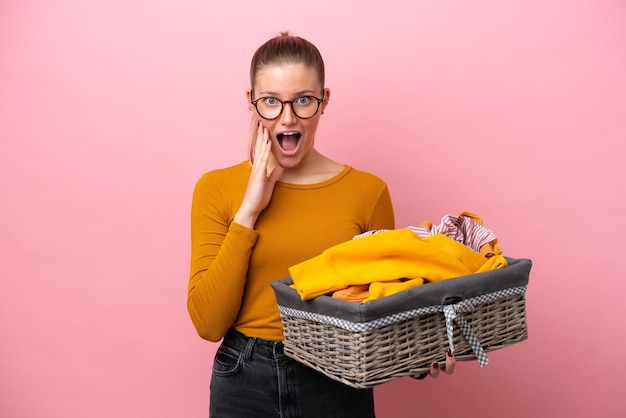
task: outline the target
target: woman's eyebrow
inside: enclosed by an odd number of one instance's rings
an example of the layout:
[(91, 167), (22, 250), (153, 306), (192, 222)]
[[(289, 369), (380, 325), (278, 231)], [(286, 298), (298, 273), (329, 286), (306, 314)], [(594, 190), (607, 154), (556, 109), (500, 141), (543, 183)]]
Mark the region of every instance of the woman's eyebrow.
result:
[[(273, 91), (260, 91), (259, 93), (259, 97), (266, 96), (268, 96), (277, 97), (281, 95), (277, 92)], [(308, 95), (312, 94), (316, 92), (316, 90), (311, 89), (309, 90), (304, 90), (294, 93), (294, 97), (300, 97), (304, 95)]]

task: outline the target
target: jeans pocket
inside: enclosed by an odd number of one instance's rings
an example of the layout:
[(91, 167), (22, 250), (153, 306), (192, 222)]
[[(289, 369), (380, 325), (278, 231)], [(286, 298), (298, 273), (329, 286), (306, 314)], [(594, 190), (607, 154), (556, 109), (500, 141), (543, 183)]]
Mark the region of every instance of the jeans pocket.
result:
[(213, 372), (215, 375), (224, 377), (234, 375), (239, 371), (243, 362), (243, 351), (223, 344), (217, 349), (213, 364)]

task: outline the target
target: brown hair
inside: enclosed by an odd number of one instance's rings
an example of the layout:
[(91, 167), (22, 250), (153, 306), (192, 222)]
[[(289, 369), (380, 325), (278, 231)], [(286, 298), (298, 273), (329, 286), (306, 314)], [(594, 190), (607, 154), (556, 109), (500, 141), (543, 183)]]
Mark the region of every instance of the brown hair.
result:
[(250, 76), (251, 88), (254, 88), (256, 76), (257, 72), (262, 68), (275, 64), (303, 64), (316, 70), (322, 89), (324, 88), (325, 78), (325, 69), (323, 59), (317, 47), (310, 42), (300, 37), (290, 35), (289, 32), (281, 32), (280, 34), (272, 38), (259, 47), (253, 56), (250, 68)]

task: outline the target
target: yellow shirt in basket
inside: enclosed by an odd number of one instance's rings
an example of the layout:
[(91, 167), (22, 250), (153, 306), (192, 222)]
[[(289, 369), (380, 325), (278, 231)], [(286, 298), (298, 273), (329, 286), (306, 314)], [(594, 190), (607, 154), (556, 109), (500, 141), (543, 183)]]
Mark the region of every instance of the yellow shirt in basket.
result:
[(396, 281), (401, 278), (406, 279), (423, 279), (414, 281), (413, 285), (420, 285), (423, 281), (432, 282), (504, 267), (508, 264), (502, 254), (488, 258), (462, 244), (442, 234), (436, 234), (423, 238), (408, 229), (398, 229), (378, 233), (342, 243), (332, 247), (315, 257), (290, 267), (289, 272), (294, 282), (294, 286), (303, 300), (331, 293), (349, 286), (378, 283), (377, 295), (382, 296), (388, 295), (393, 286), (402, 291), (409, 285), (400, 286), (394, 285), (384, 289), (384, 283)]

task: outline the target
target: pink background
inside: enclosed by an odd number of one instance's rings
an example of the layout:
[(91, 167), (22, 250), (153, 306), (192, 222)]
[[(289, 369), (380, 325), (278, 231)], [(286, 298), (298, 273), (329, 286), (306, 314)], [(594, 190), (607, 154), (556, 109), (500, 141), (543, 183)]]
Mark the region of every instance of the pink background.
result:
[(491, 364), (481, 370), (476, 363), (462, 363), (454, 376), (420, 382), (404, 378), (377, 388), (376, 403), (379, 417), (446, 416), (519, 417), (620, 417), (626, 415), (624, 350), (625, 284), (623, 264), (626, 115), (626, 5), (619, 0), (557, 1), (316, 1), (215, 2), (196, 0), (111, 0), (107, 2), (1, 0), (0, 9), (0, 417), (206, 417), (211, 361), (217, 345), (197, 338), (186, 311), (189, 247), (189, 215), (192, 187), (203, 172), (245, 160), (249, 115), (245, 101), (250, 56), (259, 44), (285, 28), (316, 43), (325, 56), (332, 97), (318, 134), (318, 147), (332, 158), (378, 174), (389, 183), (400, 227), (464, 210), (476, 211), (498, 235), (506, 256), (532, 258), (534, 265), (527, 297), (529, 340), (490, 355)]

